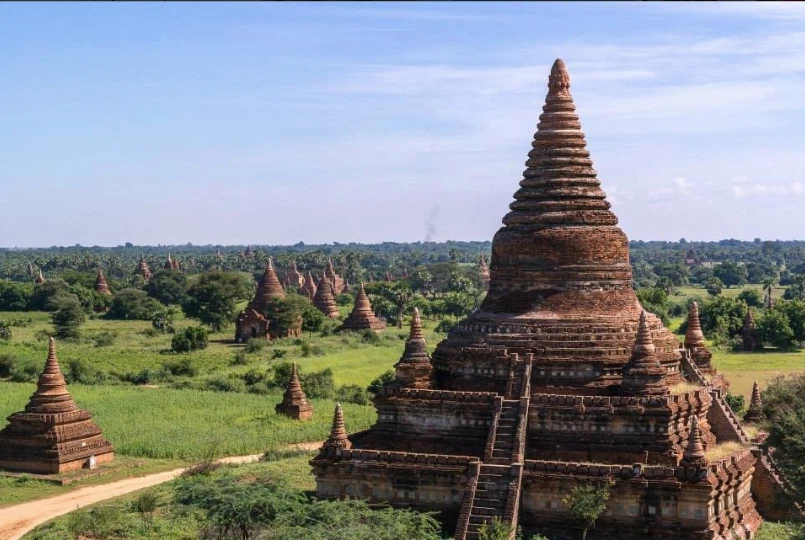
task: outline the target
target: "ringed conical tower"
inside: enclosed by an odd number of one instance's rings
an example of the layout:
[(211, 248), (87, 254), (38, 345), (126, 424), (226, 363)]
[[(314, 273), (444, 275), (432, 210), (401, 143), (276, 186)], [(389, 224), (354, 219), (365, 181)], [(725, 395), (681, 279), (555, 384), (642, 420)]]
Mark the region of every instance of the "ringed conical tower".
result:
[(357, 331), (367, 330), (367, 329), (379, 332), (385, 329), (385, 323), (376, 317), (372, 309), (370, 301), (364, 287), (363, 283), (361, 283), (358, 293), (355, 298), (353, 309), (340, 328), (340, 330)]
[(88, 411), (78, 408), (67, 389), (65, 380), (59, 366), (54, 339), (50, 338), (48, 355), (44, 369), (38, 380), (37, 387), (24, 411), (12, 414), (8, 419), (9, 423), (0, 433), (0, 468), (11, 470), (42, 474), (55, 474), (83, 468), (94, 468), (97, 464), (112, 461), (114, 449), (111, 444), (103, 438), (102, 430), (92, 421), (92, 416)]
[(106, 296), (111, 296), (112, 294), (108, 286), (103, 270), (99, 266), (95, 283), (95, 291), (99, 294)]
[(307, 399), (300, 382), (296, 364), (294, 361), (288, 385), (284, 393), (282, 402), (276, 405), (275, 410), (278, 414), (282, 414), (298, 420), (305, 420), (313, 417), (313, 408)]
[(322, 277), (318, 283), (313, 301), (314, 306), (328, 317), (333, 318), (337, 318), (340, 314), (334, 298), (332, 286), (328, 279), (326, 277)]
[(276, 334), (269, 327), (269, 322), (264, 315), (271, 298), (285, 299), (285, 293), (273, 267), (274, 266), (270, 257), (259, 283), (254, 297), (246, 307), (238, 316), (236, 324), (235, 342), (244, 342), (254, 338), (270, 339), (279, 337), (296, 336), (301, 335), (301, 319), (298, 327), (292, 329), (285, 335)]
[[(570, 91), (570, 79), (564, 63), (558, 59), (551, 68), (546, 99), (519, 189), (493, 241), (489, 291), (480, 308), (452, 329), (432, 355), (430, 376), (413, 378), (402, 372), (409, 347), (419, 350), (422, 368), (427, 366), (421, 344), (410, 338), (396, 377), (374, 395), (378, 418), (372, 429), (347, 436), (352, 448), (323, 449), (312, 462), (319, 497), (356, 497), (438, 512), (446, 527), (454, 526), (456, 540), (478, 539), (482, 526), (497, 516), (513, 538), (520, 525), (527, 536), (536, 532), (555, 539), (579, 538), (582, 526), (562, 499), (578, 485), (610, 486), (607, 510), (596, 523), (595, 537), (610, 540), (751, 538), (761, 522), (752, 493), (756, 461), (748, 438), (720, 392), (659, 318), (643, 310), (632, 288), (627, 237), (620, 228), (596, 176)], [(721, 458), (707, 461), (709, 449), (728, 442)], [(700, 351), (703, 341), (689, 344)]]
[(144, 256), (144, 254), (141, 254), (136, 272), (136, 274), (142, 277), (143, 279), (148, 280), (152, 277), (152, 274)]

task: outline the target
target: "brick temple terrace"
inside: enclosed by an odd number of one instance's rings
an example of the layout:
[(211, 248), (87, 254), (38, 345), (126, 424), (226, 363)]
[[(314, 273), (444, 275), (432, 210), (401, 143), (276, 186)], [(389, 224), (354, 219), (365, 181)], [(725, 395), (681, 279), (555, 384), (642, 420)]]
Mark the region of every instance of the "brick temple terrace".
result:
[[(751, 441), (724, 398), (728, 382), (712, 369), (695, 308), (691, 310), (688, 336), (682, 345), (655, 315), (644, 312), (632, 288), (627, 237), (618, 226), (592, 164), (570, 90), (570, 79), (564, 63), (558, 59), (550, 71), (548, 92), (522, 180), (493, 243), (488, 294), (479, 310), (457, 325), (429, 358), (426, 350), (412, 361), (410, 349), (424, 348), (414, 327), (395, 379), (374, 397), (379, 419), (370, 430), (328, 441), (312, 461), (319, 498), (356, 497), (440, 513), (443, 523), (460, 540), (478, 537), (479, 527), (496, 516), (510, 527), (511, 539), (519, 525), (527, 535), (538, 531), (556, 540), (580, 538), (581, 526), (562, 501), (575, 485), (611, 485), (607, 509), (594, 526), (596, 539), (751, 539), (764, 517), (772, 519), (800, 518), (799, 509), (786, 495), (791, 492), (759, 438)], [(339, 424), (349, 426), (349, 417), (340, 417)]]

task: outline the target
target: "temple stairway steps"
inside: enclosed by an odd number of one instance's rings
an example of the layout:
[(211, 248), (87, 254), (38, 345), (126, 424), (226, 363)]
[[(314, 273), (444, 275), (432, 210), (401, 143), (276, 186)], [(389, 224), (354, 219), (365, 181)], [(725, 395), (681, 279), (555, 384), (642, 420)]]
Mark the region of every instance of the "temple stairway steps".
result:
[(502, 465), (482, 464), (478, 480), (478, 484), (470, 516), (466, 539), (474, 539), (479, 538), (479, 530), (486, 523), (492, 520), (495, 516), (502, 517), (504, 513), (507, 500), (510, 469), (509, 465)]

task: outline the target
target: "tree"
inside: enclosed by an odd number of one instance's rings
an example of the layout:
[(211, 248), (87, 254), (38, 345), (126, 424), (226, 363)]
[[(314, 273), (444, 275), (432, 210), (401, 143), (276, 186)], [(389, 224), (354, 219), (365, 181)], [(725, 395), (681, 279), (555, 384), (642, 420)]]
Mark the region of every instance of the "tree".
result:
[(227, 272), (211, 272), (202, 275), (198, 281), (187, 290), (187, 298), (182, 306), (186, 315), (208, 325), (215, 331), (220, 331), (226, 323), (232, 321), (235, 314), (237, 302), (248, 298), (252, 290), (252, 283), (240, 274)]
[(714, 276), (718, 278), (724, 283), (727, 288), (743, 285), (747, 282), (747, 271), (745, 265), (740, 265), (734, 261), (729, 260), (722, 263), (714, 268)]
[(80, 337), (80, 326), (85, 322), (86, 318), (84, 311), (76, 296), (60, 295), (55, 305), (56, 309), (52, 312), (51, 317), (55, 332), (55, 336), (59, 338), (76, 338)]
[(175, 352), (179, 353), (205, 349), (208, 344), (208, 332), (206, 328), (202, 327), (188, 327), (182, 332), (177, 334), (172, 338), (171, 349)]
[(658, 287), (650, 287), (636, 290), (636, 294), (642, 306), (645, 310), (658, 316), (664, 321), (668, 321), (668, 295), (665, 289)]
[(29, 304), (27, 309), (33, 311), (54, 311), (57, 307), (58, 302), (54, 301), (55, 298), (70, 293), (68, 284), (62, 280), (58, 279), (50, 279), (44, 283), (35, 285)]
[(285, 337), (289, 335), (291, 331), (301, 328), (303, 321), (303, 314), (305, 309), (310, 303), (308, 299), (296, 294), (288, 294), (285, 299), (275, 297), (268, 300), (264, 312), (264, 316), (269, 320), (269, 332), (272, 337)]
[(140, 320), (152, 320), (156, 315), (162, 311), (162, 306), (157, 301), (150, 297), (143, 291), (135, 289), (125, 289), (118, 292), (112, 300), (109, 311), (106, 316), (111, 319)]
[[(735, 298), (730, 298), (726, 296), (716, 296), (700, 304), (700, 320), (703, 331), (707, 334), (722, 334), (726, 337), (732, 337), (739, 334), (743, 328), (744, 317), (748, 308), (744, 302)], [(685, 328), (680, 328), (683, 332)]]
[(756, 324), (757, 334), (760, 342), (769, 344), (782, 350), (790, 350), (793, 346), (795, 337), (787, 316), (781, 309), (768, 309), (760, 318)]
[(606, 511), (606, 503), (610, 497), (610, 489), (613, 483), (603, 485), (585, 484), (574, 487), (568, 495), (563, 498), (563, 503), (568, 506), (570, 511), (583, 524), (582, 540), (586, 540), (588, 530), (594, 527), (596, 520)]
[(187, 299), (187, 277), (184, 273), (171, 270), (158, 270), (153, 275), (151, 279), (146, 285), (144, 290), (149, 296), (166, 305), (174, 304), (181, 305)]
[(783, 298), (789, 300), (805, 300), (805, 274), (797, 274), (791, 279), (792, 283), (785, 291)]
[(33, 287), (29, 284), (4, 282), (0, 282), (0, 311), (25, 311), (31, 299), (33, 292)]
[(797, 374), (789, 377), (776, 377), (771, 381), (766, 390), (762, 392), (763, 413), (765, 417), (764, 428), (769, 432), (767, 443), (775, 449), (774, 459), (783, 470), (787, 477), (801, 492), (805, 494), (805, 374)]
[(717, 277), (712, 277), (706, 282), (705, 287), (709, 295), (713, 296), (717, 296), (721, 294), (723, 289), (723, 282)]
[(764, 303), (763, 297), (759, 291), (755, 289), (748, 288), (743, 290), (738, 294), (737, 298), (745, 302), (749, 307), (753, 307), (758, 308), (763, 307)]

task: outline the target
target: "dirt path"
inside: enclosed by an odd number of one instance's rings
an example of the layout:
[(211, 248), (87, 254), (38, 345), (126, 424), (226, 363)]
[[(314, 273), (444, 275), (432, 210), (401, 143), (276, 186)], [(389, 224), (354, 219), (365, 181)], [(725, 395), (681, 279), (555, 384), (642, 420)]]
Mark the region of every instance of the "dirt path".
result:
[[(135, 477), (100, 485), (90, 486), (49, 498), (25, 503), (0, 509), (0, 540), (17, 540), (38, 525), (82, 507), (120, 496), (172, 480), (180, 475), (186, 468), (172, 470), (140, 477)], [(262, 454), (231, 457), (219, 459), (218, 463), (231, 464), (242, 464), (256, 462), (261, 458)], [(294, 450), (315, 450), (321, 446), (321, 442), (291, 444), (285, 449)]]

